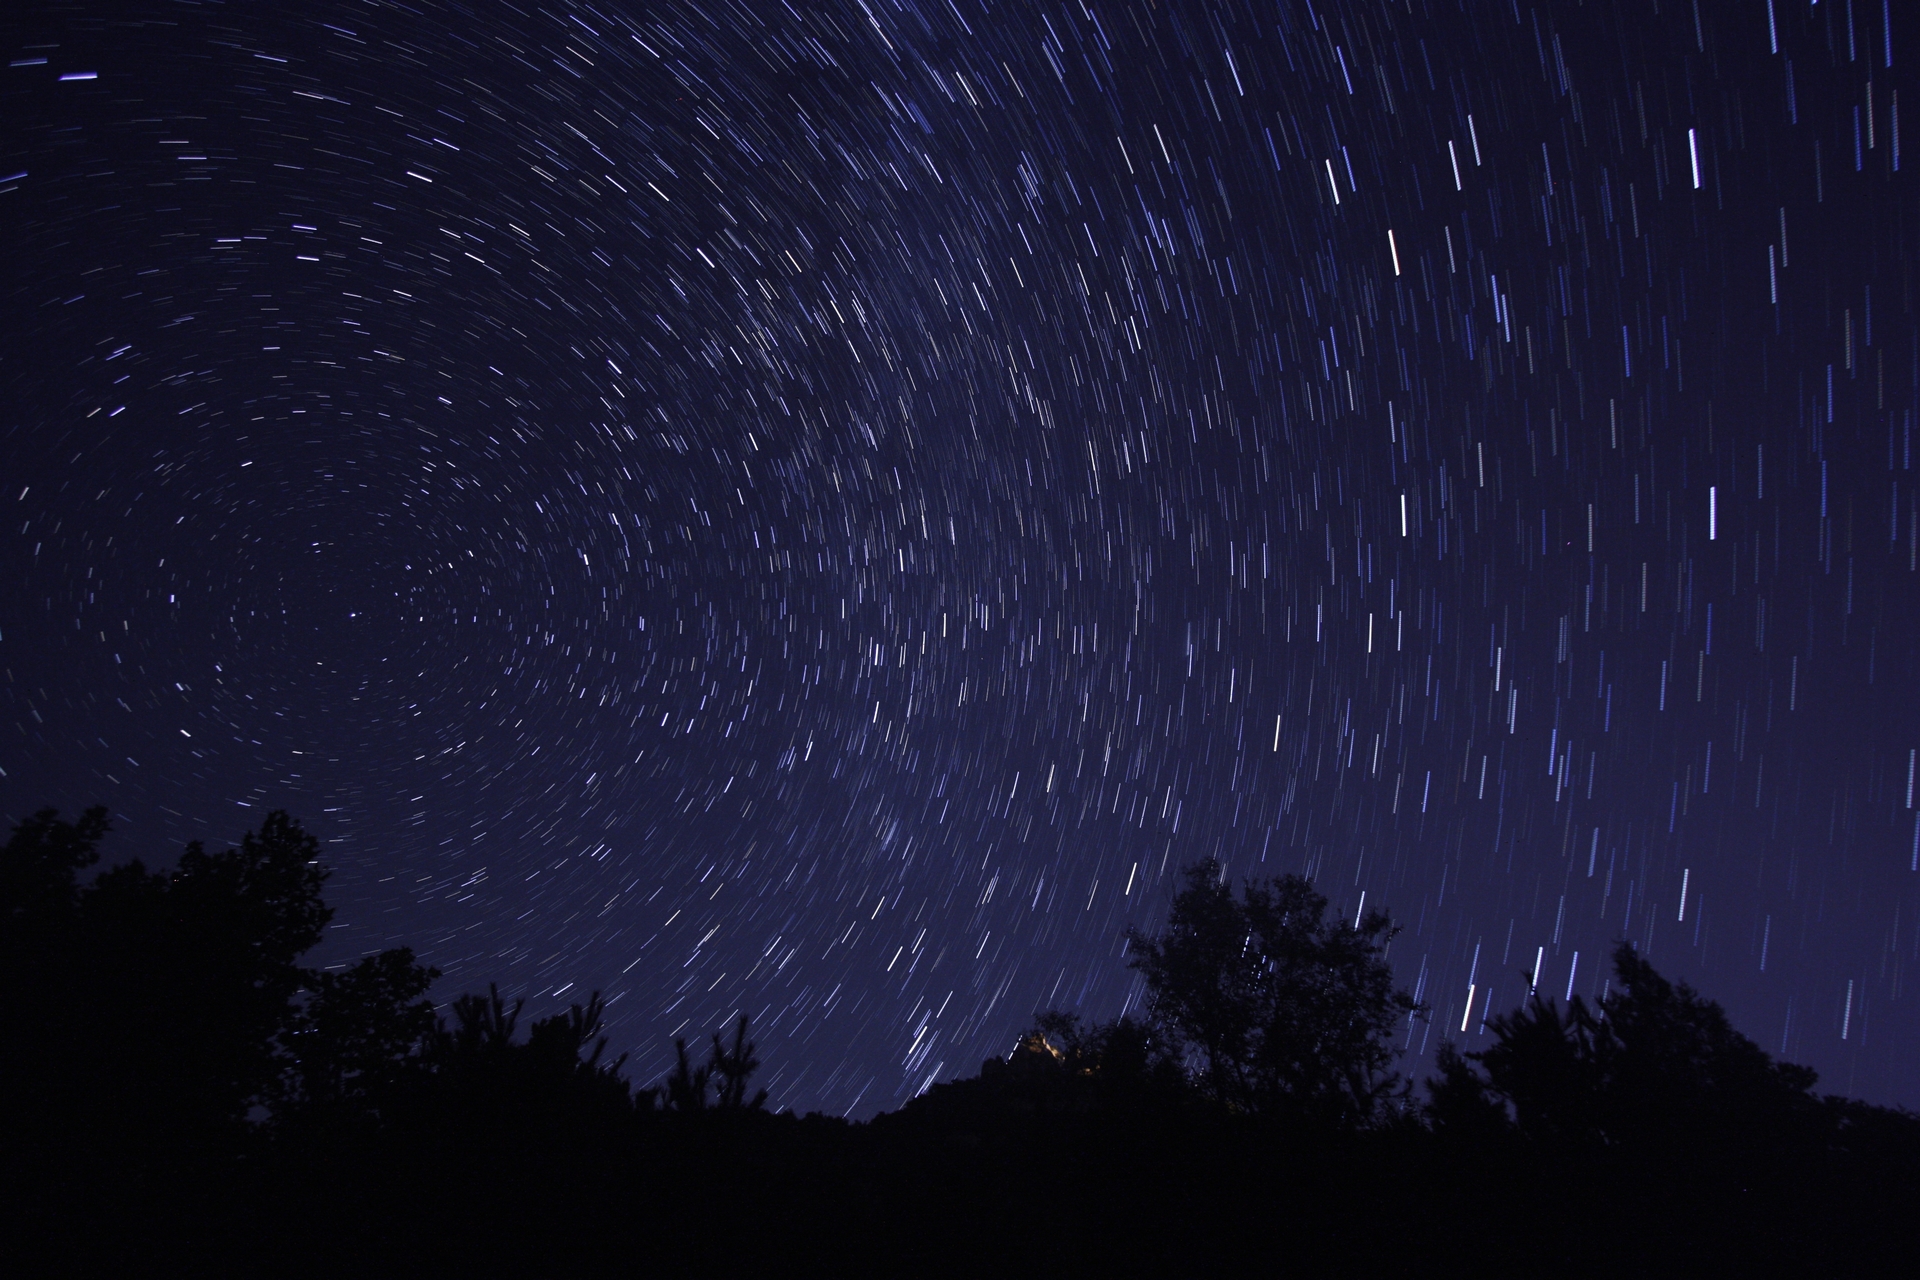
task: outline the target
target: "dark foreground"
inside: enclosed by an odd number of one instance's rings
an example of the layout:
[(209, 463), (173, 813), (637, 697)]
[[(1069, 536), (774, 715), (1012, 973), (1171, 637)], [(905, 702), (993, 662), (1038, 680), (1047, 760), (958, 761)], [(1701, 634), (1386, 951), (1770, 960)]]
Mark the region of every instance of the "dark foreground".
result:
[(351, 1139), (333, 1135), (261, 1144), (243, 1154), (182, 1151), (147, 1160), (71, 1147), (57, 1160), (10, 1168), (11, 1248), (59, 1261), (42, 1274), (353, 1276), (741, 1275), (811, 1273), (884, 1276), (1297, 1274), (1302, 1275), (1911, 1275), (1920, 1171), (1910, 1129), (1865, 1136), (1850, 1154), (1780, 1151), (1735, 1160), (1679, 1151), (1663, 1156), (1544, 1150), (1520, 1140), (1478, 1141), (1414, 1128), (1345, 1136), (1292, 1133), (1200, 1111), (1043, 1114), (971, 1082), (864, 1125), (759, 1112), (659, 1115), (601, 1129), (570, 1117), (486, 1114)]
[(1489, 1049), (1464, 1056), (1443, 1044), (1438, 1079), (1416, 1094), (1392, 1071), (1392, 1036), (1424, 1011), (1391, 983), (1384, 915), (1344, 923), (1299, 876), (1231, 888), (1211, 863), (1188, 869), (1162, 934), (1133, 937), (1133, 962), (1149, 986), (1149, 1018), (1092, 1025), (1049, 1013), (1006, 1059), (864, 1124), (766, 1112), (745, 1022), (654, 1086), (636, 1089), (605, 1055), (598, 999), (519, 1029), (519, 1007), (492, 993), (435, 1005), (426, 995), (437, 975), (400, 948), (327, 972), (300, 965), (328, 920), (316, 841), (282, 813), (223, 854), (191, 847), (165, 872), (134, 862), (93, 873), (106, 814), (93, 809), (71, 824), (46, 811), (19, 825), (0, 853), (0, 979), (9, 1021), (0, 1042), (0, 1256), (9, 1275), (260, 1277), (889, 1276), (1868, 1276), (1913, 1274), (1920, 1237), (1920, 1117), (1816, 1093), (1813, 1071), (1773, 1060), (1704, 999), (1623, 945), (1598, 1003), (1538, 1001), (1489, 1021)]

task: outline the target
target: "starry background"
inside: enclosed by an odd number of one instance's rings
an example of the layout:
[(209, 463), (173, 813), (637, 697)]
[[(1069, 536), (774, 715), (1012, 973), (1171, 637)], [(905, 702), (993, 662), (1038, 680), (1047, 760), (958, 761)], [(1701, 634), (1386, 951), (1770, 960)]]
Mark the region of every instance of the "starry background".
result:
[(984, 3), (980, 0), (412, 6), (341, 3), (48, 5), (8, 16), (0, 109), (0, 515), (0, 808), (112, 806), (110, 857), (165, 861), (188, 839), (227, 841), (282, 806), (320, 833), (333, 871), (328, 964), (404, 942), (443, 970), (442, 998), (495, 981), (541, 1015), (598, 989), (639, 1079), (664, 1069), (670, 1042), (750, 1013), (777, 1104), (865, 1116), (1006, 1050), (1036, 1010), (1137, 1008), (1121, 931), (1162, 918), (1180, 866), (1211, 854), (1235, 875), (1308, 872), (1342, 913), (1380, 906), (1405, 925), (1391, 958), (1433, 1013), (1404, 1036), (1413, 1071), (1527, 992), (1598, 994), (1618, 938), (1726, 1004), (1741, 1029), (1859, 1097), (1920, 1103), (1910, 971), (1920, 958), (1914, 768), (1916, 563), (1914, 203), (1900, 148), (1913, 26), (1883, 0)]

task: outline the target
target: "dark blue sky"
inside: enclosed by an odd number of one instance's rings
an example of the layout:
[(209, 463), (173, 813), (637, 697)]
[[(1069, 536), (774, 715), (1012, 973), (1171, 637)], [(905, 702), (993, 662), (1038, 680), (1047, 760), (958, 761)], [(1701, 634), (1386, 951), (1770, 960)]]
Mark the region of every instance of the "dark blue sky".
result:
[(230, 840), (275, 806), (313, 825), (333, 860), (331, 961), (406, 942), (443, 970), (442, 997), (496, 981), (541, 1013), (600, 988), (642, 1078), (663, 1067), (669, 1041), (751, 1013), (777, 1104), (865, 1115), (1002, 1051), (1042, 1007), (1112, 1016), (1138, 999), (1120, 934), (1160, 918), (1181, 864), (1216, 855), (1236, 875), (1308, 871), (1343, 913), (1379, 905), (1405, 925), (1391, 956), (1433, 1013), (1406, 1038), (1413, 1069), (1527, 991), (1598, 993), (1619, 938), (1726, 1005), (1746, 1033), (1856, 1096), (1920, 1103), (1909, 969), (1920, 961), (1916, 729), (1915, 204), (1900, 149), (1909, 32), (1886, 2), (1227, 4), (855, 0), (854, 4), (67, 5), (4, 20), (0, 474), (0, 797), (6, 813), (106, 802), (118, 817), (108, 856), (165, 860), (187, 839)]

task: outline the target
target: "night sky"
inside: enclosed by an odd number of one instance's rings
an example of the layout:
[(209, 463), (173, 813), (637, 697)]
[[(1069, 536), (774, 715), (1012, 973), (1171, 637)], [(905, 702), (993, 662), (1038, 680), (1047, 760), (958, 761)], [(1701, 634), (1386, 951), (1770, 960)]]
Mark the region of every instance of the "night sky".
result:
[(1915, 202), (1900, 139), (1920, 26), (1888, 0), (1001, 3), (46, 4), (9, 12), (0, 100), (0, 812), (110, 805), (109, 862), (231, 840), (278, 806), (320, 834), (333, 870), (327, 964), (405, 943), (442, 970), (441, 999), (494, 981), (540, 1015), (601, 989), (631, 1076), (652, 1080), (671, 1046), (750, 1013), (776, 1105), (868, 1116), (1006, 1050), (1040, 1008), (1110, 1017), (1140, 1004), (1121, 933), (1163, 918), (1180, 866), (1213, 855), (1234, 875), (1309, 873), (1342, 914), (1380, 906), (1405, 925), (1390, 958), (1433, 1013), (1404, 1037), (1413, 1071), (1527, 992), (1600, 994), (1617, 939), (1724, 1003), (1740, 1028), (1843, 1093), (1920, 1104), (1916, 614), (1920, 614)]

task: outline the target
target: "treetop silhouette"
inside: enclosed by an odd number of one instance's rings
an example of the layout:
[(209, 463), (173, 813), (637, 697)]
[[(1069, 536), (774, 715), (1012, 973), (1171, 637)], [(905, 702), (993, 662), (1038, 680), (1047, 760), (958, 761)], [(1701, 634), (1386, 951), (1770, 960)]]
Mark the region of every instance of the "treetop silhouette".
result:
[(1171, 1053), (1189, 1068), (1200, 1091), (1234, 1109), (1339, 1126), (1364, 1125), (1380, 1118), (1387, 1103), (1406, 1094), (1405, 1082), (1394, 1070), (1393, 1031), (1421, 1007), (1396, 985), (1384, 954), (1397, 929), (1384, 912), (1370, 911), (1354, 923), (1326, 918), (1327, 900), (1301, 875), (1248, 880), (1236, 898), (1216, 860), (1208, 859), (1185, 869), (1165, 927), (1156, 936), (1129, 930), (1130, 964), (1147, 981), (1149, 1018)]
[(97, 862), (96, 844), (108, 829), (104, 809), (90, 809), (70, 826), (49, 809), (18, 825), (0, 855), (8, 1007), (40, 1034), (9, 1037), (4, 1059), (10, 1080), (94, 1118), (97, 1127), (132, 1126), (199, 1134), (242, 1123), (249, 1110), (279, 1094), (285, 1069), (280, 1041), (297, 1019), (296, 996), (314, 980), (297, 960), (317, 943), (332, 912), (323, 904), (318, 842), (283, 812), (272, 813), (234, 849), (212, 854), (195, 841), (169, 871), (150, 871), (137, 860), (106, 870), (82, 885), (78, 874)]
[[(747, 1094), (748, 1081), (760, 1064), (755, 1054), (755, 1046), (745, 1039), (749, 1020), (743, 1013), (737, 1025), (731, 1049), (726, 1046), (718, 1033), (713, 1035), (711, 1056), (705, 1065), (693, 1067), (683, 1038), (675, 1041), (676, 1065), (663, 1084), (654, 1090), (668, 1110), (683, 1113), (711, 1111), (761, 1111), (769, 1094), (764, 1087), (750, 1098)], [(708, 1089), (714, 1089), (714, 1096), (709, 1102)]]
[(1765, 1131), (1773, 1139), (1817, 1125), (1821, 1104), (1812, 1091), (1818, 1075), (1809, 1067), (1779, 1062), (1731, 1026), (1721, 1006), (1664, 977), (1627, 942), (1612, 953), (1615, 976), (1608, 993), (1592, 1006), (1577, 995), (1563, 1007), (1537, 994), (1522, 1008), (1488, 1020), (1496, 1041), (1488, 1050), (1464, 1054), (1447, 1042), (1438, 1055), (1438, 1075), (1429, 1085), (1428, 1114), (1441, 1127), (1511, 1128), (1528, 1138), (1560, 1145), (1663, 1146), (1729, 1141)]

